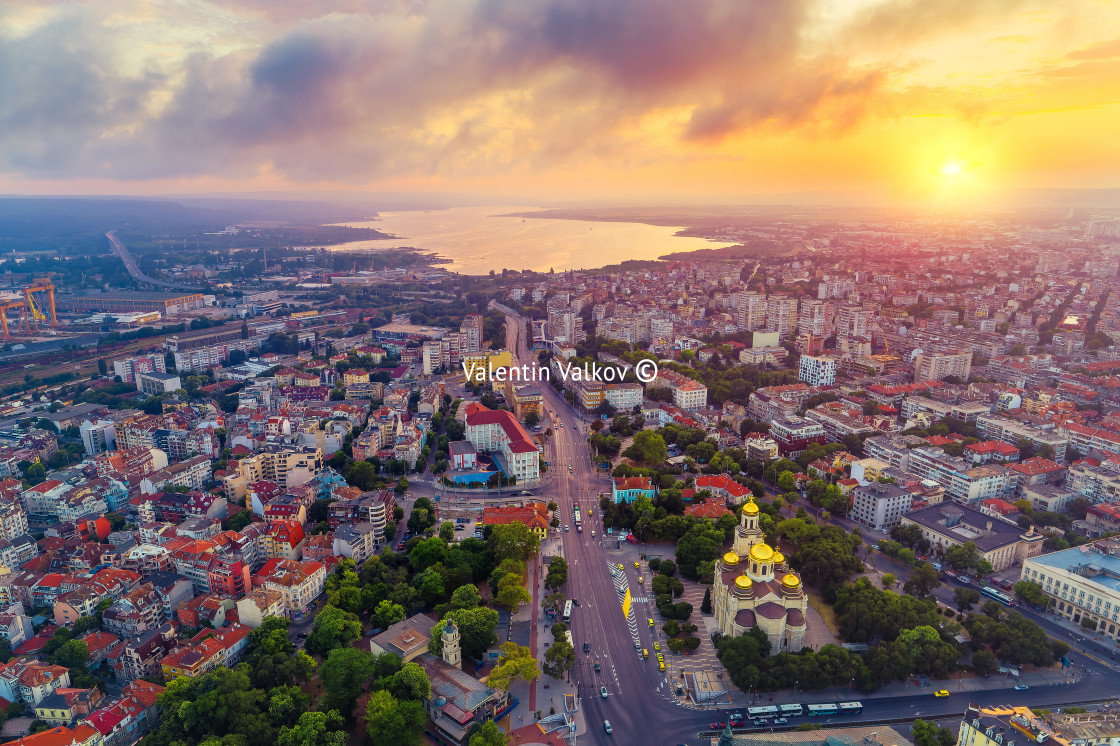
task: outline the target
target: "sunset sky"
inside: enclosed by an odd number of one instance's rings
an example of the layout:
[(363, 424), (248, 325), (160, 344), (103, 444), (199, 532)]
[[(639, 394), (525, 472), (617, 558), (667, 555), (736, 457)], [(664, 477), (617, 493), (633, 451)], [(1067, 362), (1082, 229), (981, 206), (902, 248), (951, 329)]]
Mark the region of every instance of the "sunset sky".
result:
[(1120, 188), (1120, 2), (992, 0), (419, 0), (86, 0), (4, 0), (0, 6), (0, 193), (141, 194), (315, 189), (468, 192), (559, 199), (615, 197), (641, 199), (850, 189), (869, 190), (902, 201), (993, 193), (1006, 188)]

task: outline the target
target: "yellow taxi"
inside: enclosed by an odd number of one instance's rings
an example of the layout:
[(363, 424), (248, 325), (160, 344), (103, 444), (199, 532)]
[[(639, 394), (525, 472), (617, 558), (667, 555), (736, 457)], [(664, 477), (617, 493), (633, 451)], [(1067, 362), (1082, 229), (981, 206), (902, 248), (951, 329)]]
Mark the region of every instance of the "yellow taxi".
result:
[(620, 571), (624, 571), (624, 567), (622, 564), (618, 564), (616, 568)]
[(638, 561), (635, 561), (634, 564), (635, 569), (639, 569), (640, 565)]
[(945, 690), (939, 690), (934, 693), (934, 697), (940, 698), (949, 697), (950, 695), (949, 691)]
[(648, 659), (648, 649), (643, 648), (642, 651), (642, 655), (643, 659)]
[(656, 640), (653, 644), (655, 651), (660, 651), (660, 643)]
[(638, 584), (641, 585), (644, 583), (644, 578), (643, 576), (639, 576), (637, 580)]
[(650, 628), (653, 628), (654, 626), (654, 621), (652, 618), (648, 618), (648, 623)]
[(664, 673), (665, 669), (665, 665), (662, 659), (660, 662), (659, 660), (659, 671)]

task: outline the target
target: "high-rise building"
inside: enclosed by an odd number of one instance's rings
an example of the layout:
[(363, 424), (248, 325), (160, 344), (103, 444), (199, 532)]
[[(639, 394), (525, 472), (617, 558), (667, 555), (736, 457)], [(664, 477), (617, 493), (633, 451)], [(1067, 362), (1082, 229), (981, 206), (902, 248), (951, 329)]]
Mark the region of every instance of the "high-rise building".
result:
[(767, 304), (766, 296), (762, 293), (754, 292), (738, 292), (733, 297), (733, 305), (735, 322), (738, 329), (751, 331), (764, 328), (766, 324)]
[(802, 301), (798, 323), (798, 331), (802, 333), (811, 334), (814, 338), (823, 340), (832, 335), (834, 323), (833, 310), (832, 304), (826, 301), (815, 299)]
[(849, 304), (845, 304), (838, 309), (837, 318), (837, 338), (854, 337), (865, 338), (870, 337), (870, 326), (872, 315), (871, 311)]
[(771, 331), (777, 331), (782, 338), (787, 337), (795, 328), (798, 320), (797, 313), (798, 302), (796, 298), (782, 295), (772, 295), (767, 300), (767, 311), (766, 328)]
[(136, 374), (150, 372), (166, 372), (165, 357), (161, 352), (147, 355), (130, 357), (120, 360), (113, 361), (114, 374), (120, 377), (123, 383), (136, 383)]
[(483, 317), (479, 314), (468, 314), (464, 319), (460, 328), (460, 334), (462, 337), (459, 344), (462, 352), (466, 354), (478, 352), (480, 350), (483, 336)]

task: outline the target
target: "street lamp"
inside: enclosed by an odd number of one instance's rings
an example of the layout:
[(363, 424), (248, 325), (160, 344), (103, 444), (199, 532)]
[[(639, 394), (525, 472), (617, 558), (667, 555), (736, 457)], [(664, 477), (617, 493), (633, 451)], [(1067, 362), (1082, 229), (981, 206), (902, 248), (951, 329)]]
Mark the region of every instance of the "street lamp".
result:
[(797, 687), (799, 683), (799, 681), (795, 680), (794, 688), (793, 691), (793, 695), (794, 699), (796, 699), (796, 695)]
[(851, 678), (849, 682), (848, 692), (848, 696), (850, 697), (852, 684), (854, 683), (854, 678)]

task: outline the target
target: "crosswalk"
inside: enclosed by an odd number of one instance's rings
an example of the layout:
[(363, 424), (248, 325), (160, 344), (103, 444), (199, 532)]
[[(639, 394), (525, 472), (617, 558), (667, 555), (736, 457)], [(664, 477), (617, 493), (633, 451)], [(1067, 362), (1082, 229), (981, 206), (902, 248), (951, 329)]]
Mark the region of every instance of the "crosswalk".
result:
[[(640, 642), (638, 634), (638, 627), (635, 613), (633, 607), (634, 600), (632, 596), (630, 607), (627, 616), (627, 622), (636, 651), (640, 654)], [(628, 582), (625, 573), (619, 572), (614, 574), (614, 584), (619, 594), (621, 605), (628, 589)], [(616, 569), (616, 565), (608, 561), (607, 564), (608, 571), (612, 571)]]

